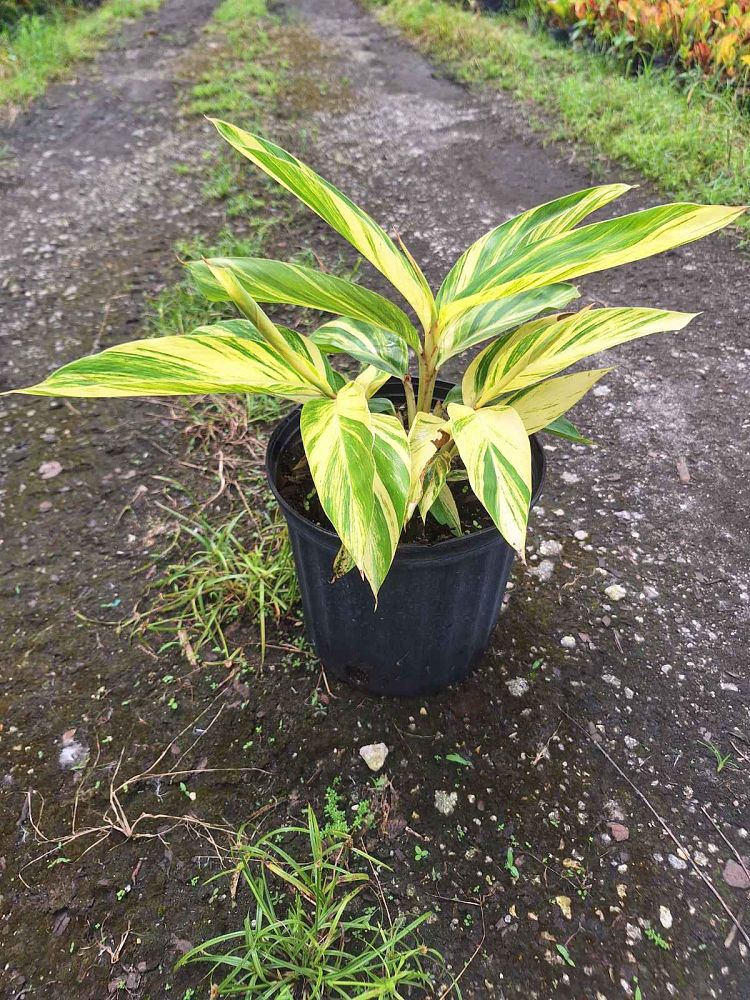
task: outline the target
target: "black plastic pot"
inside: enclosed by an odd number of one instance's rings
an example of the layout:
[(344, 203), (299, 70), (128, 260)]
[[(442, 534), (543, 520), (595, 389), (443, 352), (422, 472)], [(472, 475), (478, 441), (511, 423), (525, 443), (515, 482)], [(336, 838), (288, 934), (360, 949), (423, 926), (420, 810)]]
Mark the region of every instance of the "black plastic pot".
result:
[[(287, 449), (301, 443), (298, 408), (277, 426), (267, 447), (266, 466), (269, 483), (287, 521), (299, 580), (307, 635), (328, 674), (374, 693), (396, 696), (417, 696), (465, 679), (485, 651), (498, 615), (515, 554), (494, 526), (432, 545), (400, 544), (375, 606), (371, 589), (355, 570), (332, 583), (332, 565), (341, 543), (335, 533), (316, 525), (291, 506), (279, 492), (277, 482), (281, 457)], [(533, 504), (538, 500), (545, 472), (544, 451), (532, 435)], [(404, 400), (402, 384), (393, 378), (379, 393), (400, 405)], [(452, 385), (438, 381), (435, 394), (442, 399)]]
[(559, 44), (566, 45), (570, 43), (572, 29), (569, 27), (550, 27), (548, 30), (550, 37)]

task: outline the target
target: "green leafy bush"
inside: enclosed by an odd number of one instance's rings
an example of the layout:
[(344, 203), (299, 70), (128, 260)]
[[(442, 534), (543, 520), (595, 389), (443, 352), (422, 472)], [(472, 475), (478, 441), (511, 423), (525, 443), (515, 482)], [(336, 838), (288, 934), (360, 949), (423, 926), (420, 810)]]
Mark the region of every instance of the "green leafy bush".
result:
[(54, 13), (62, 13), (75, 7), (90, 9), (100, 5), (103, 0), (0, 0), (0, 31), (13, 27), (24, 17)]
[(533, 0), (542, 19), (556, 27), (570, 29), (576, 37), (593, 42), (599, 49), (624, 56), (636, 66), (655, 60), (660, 64), (672, 63), (679, 70), (690, 71), (745, 90), (750, 76), (750, 0), (614, 0)]

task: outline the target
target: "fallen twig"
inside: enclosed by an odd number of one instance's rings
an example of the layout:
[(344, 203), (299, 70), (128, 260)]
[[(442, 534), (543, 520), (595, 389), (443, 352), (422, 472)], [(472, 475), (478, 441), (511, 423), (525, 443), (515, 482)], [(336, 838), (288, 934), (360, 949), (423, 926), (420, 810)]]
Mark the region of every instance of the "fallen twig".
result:
[[(125, 751), (124, 747), (114, 765), (108, 792), (109, 804), (102, 815), (100, 823), (81, 829), (77, 828), (79, 804), (84, 781), (79, 784), (73, 804), (71, 832), (65, 835), (47, 836), (41, 826), (45, 798), (40, 795), (41, 803), (38, 816), (33, 815), (33, 790), (26, 793), (25, 816), (40, 843), (55, 845), (25, 864), (19, 873), (20, 880), (28, 887), (21, 873), (31, 865), (36, 864), (57, 853), (62, 846), (83, 839), (94, 838), (82, 852), (81, 858), (109, 839), (112, 834), (118, 833), (127, 840), (142, 839), (162, 839), (174, 829), (182, 826), (207, 839), (218, 857), (222, 856), (214, 835), (219, 834), (229, 838), (231, 843), (236, 841), (237, 831), (226, 824), (207, 822), (194, 815), (142, 812), (132, 820), (128, 815), (119, 797), (136, 784), (163, 779), (169, 780), (189, 775), (209, 773), (234, 773), (251, 771), (268, 775), (267, 771), (257, 768), (178, 768), (159, 772), (158, 767), (175, 743), (204, 716), (220, 695), (217, 695), (207, 707), (171, 740), (147, 769), (123, 780), (120, 777)], [(209, 724), (178, 759), (178, 765), (210, 729), (222, 713), (221, 707)], [(142, 825), (148, 822), (166, 822), (171, 824), (168, 829), (143, 830)], [(97, 754), (93, 765), (87, 769), (87, 773), (95, 769), (100, 758), (101, 749), (97, 740)]]
[(484, 944), (486, 937), (486, 924), (483, 905), (480, 903), (480, 911), (482, 922), (482, 936), (479, 943), (470, 957), (464, 965), (460, 973), (454, 978), (452, 982), (442, 990), (437, 999), (438, 1000), (444, 1000), (456, 987), (458, 983), (480, 952)]
[(532, 766), (536, 766), (544, 756), (550, 744), (559, 731), (561, 725), (558, 725), (555, 730), (550, 736), (544, 745), (537, 754), (532, 762)]
[(605, 749), (598, 743), (592, 739), (585, 728), (575, 719), (560, 707), (560, 712), (582, 732), (586, 737), (609, 762), (626, 782), (646, 806), (659, 823), (664, 831), (688, 860), (696, 873), (713, 895), (746, 942), (750, 947), (750, 937), (743, 927), (740, 921), (718, 891), (711, 880), (696, 863), (689, 852), (646, 796), (635, 784)]
[(718, 824), (709, 813), (705, 806), (701, 806), (701, 811), (709, 820), (717, 832), (727, 845), (734, 855), (750, 883), (750, 872), (745, 862), (736, 849), (726, 836)]

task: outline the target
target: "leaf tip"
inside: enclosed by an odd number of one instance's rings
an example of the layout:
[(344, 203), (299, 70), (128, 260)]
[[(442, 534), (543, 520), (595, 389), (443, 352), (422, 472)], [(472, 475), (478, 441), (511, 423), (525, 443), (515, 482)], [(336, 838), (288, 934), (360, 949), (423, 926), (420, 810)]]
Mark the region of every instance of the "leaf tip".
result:
[(688, 313), (681, 313), (677, 314), (682, 320), (676, 330), (682, 330), (703, 314), (701, 310), (700, 312)]

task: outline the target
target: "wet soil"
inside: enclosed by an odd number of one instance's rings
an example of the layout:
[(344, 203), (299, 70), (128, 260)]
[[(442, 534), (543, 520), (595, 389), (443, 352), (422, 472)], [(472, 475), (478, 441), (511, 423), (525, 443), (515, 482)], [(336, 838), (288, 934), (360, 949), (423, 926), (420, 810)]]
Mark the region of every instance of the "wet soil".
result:
[[(689, 332), (611, 351), (617, 370), (577, 411), (577, 423), (600, 442), (596, 450), (549, 443), (547, 486), (533, 519), (527, 568), (517, 566), (491, 649), (470, 682), (420, 703), (371, 698), (339, 686), (318, 689), (319, 667), (298, 649), (302, 623), (293, 615), (273, 636), (262, 668), (251, 624), (234, 630), (255, 670), (237, 677), (213, 654), (190, 664), (175, 645), (159, 653), (107, 625), (141, 596), (144, 555), (159, 539), (165, 515), (154, 503), (181, 452), (175, 432), (150, 404), (2, 399), (0, 724), (0, 997), (180, 997), (199, 984), (195, 972), (172, 973), (173, 959), (190, 944), (239, 925), (249, 901), (201, 878), (216, 869), (213, 847), (193, 828), (160, 817), (189, 814), (229, 827), (296, 816), (337, 778), (348, 805), (375, 796), (359, 747), (382, 740), (389, 746), (387, 809), (381, 799), (368, 846), (394, 868), (382, 881), (392, 911), (436, 913), (424, 937), (446, 953), (467, 997), (597, 998), (655, 997), (743, 999), (750, 994), (747, 946), (697, 872), (709, 879), (734, 913), (743, 914), (749, 893), (722, 880), (731, 851), (708, 819), (712, 817), (741, 855), (749, 853), (748, 760), (750, 749), (748, 474), (748, 258), (727, 235), (583, 282), (584, 302), (660, 305), (702, 311)], [(132, 336), (139, 328), (144, 296), (170, 277), (172, 242), (214, 224), (189, 177), (177, 175), (173, 164), (198, 158), (212, 141), (202, 125), (175, 126), (180, 59), (212, 5), (196, 0), (168, 1), (159, 12), (126, 29), (121, 44), (70, 85), (56, 87), (3, 134), (12, 162), (3, 168), (2, 389), (31, 379), (84, 351)], [(298, 135), (299, 151), (403, 238), (436, 281), (470, 240), (517, 211), (592, 182), (589, 160), (571, 145), (545, 145), (527, 123), (527, 110), (501, 95), (468, 92), (449, 81), (349, 0), (296, 0), (283, 8), (328, 49), (331, 79), (348, 78), (354, 100), (336, 109), (310, 101)], [(55, 849), (70, 824), (80, 772), (60, 764), (75, 758), (74, 744), (89, 748), (101, 789), (148, 766), (167, 746), (168, 765), (200, 770), (184, 782), (138, 782), (121, 794), (127, 816), (143, 838), (117, 833), (82, 857), (97, 835)], [(100, 824), (106, 801), (96, 789), (78, 805), (78, 828)], [(340, 246), (314, 226), (298, 238), (327, 258)], [(644, 186), (625, 200), (627, 210), (659, 200)], [(720, 772), (708, 742), (733, 758)], [(53, 479), (38, 470), (54, 460), (63, 468)], [(684, 859), (667, 830), (683, 845), (696, 867)], [(384, 288), (366, 268), (361, 280)]]
[[(525, 874), (514, 887), (504, 884), (478, 959), (467, 975), (479, 995), (609, 997), (633, 994), (636, 975), (644, 996), (742, 997), (750, 993), (746, 945), (723, 946), (729, 929), (714, 897), (682, 858), (671, 838), (599, 750), (606, 750), (644, 794), (736, 912), (744, 907), (747, 893), (726, 886), (721, 875), (729, 850), (702, 810), (706, 808), (741, 852), (748, 836), (747, 749), (750, 705), (745, 653), (750, 632), (747, 421), (750, 305), (734, 293), (748, 278), (748, 258), (729, 234), (581, 282), (585, 302), (679, 307), (702, 312), (685, 336), (657, 338), (610, 352), (617, 371), (577, 410), (576, 421), (599, 442), (593, 450), (548, 443), (548, 476), (541, 507), (535, 513), (528, 571), (519, 570), (493, 648), (472, 684), (447, 702), (473, 702), (464, 745), (476, 744), (481, 760), (457, 777), (461, 816), (442, 819), (430, 801), (439, 778), (425, 759), (446, 731), (444, 706), (429, 705), (440, 717), (428, 725), (418, 715), (407, 777), (420, 786), (411, 802), (450, 865), (453, 889), (435, 891), (463, 899), (503, 862), (510, 822), (517, 840), (526, 846)], [(353, 197), (400, 232), (433, 281), (439, 280), (467, 242), (519, 210), (625, 171), (610, 165), (593, 171), (584, 150), (558, 143), (546, 145), (528, 127), (529, 110), (500, 94), (475, 94), (457, 86), (346, 0), (302, 0), (296, 5), (323, 38), (345, 38), (340, 51), (362, 97), (357, 111), (321, 125), (320, 159)], [(455, 937), (464, 937), (466, 951), (482, 939), (474, 909), (456, 906)], [(732, 752), (740, 770), (719, 772), (703, 740)], [(626, 211), (665, 200), (645, 185), (622, 201)], [(573, 870), (572, 859), (590, 874), (581, 895), (558, 877)], [(670, 940), (670, 951), (661, 950), (644, 935), (648, 923)], [(628, 826), (629, 840), (613, 840), (612, 821)], [(576, 968), (565, 964), (555, 945), (566, 943)], [(559, 895), (572, 898), (570, 920), (554, 899)], [(605, 593), (615, 583), (625, 592), (619, 601)], [(459, 361), (444, 376), (456, 377)]]

